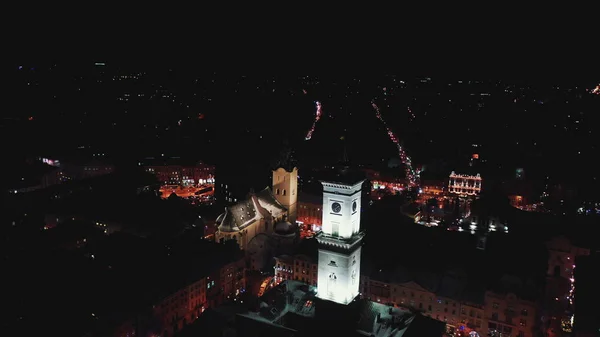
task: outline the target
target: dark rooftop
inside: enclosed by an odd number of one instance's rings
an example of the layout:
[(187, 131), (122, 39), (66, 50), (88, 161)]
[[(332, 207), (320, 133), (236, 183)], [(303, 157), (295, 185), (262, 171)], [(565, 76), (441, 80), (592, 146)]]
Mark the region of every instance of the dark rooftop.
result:
[[(219, 244), (203, 240), (200, 233), (190, 231), (166, 245), (122, 233), (116, 233), (109, 236), (104, 241), (91, 248), (90, 253), (94, 255), (96, 264), (110, 271), (106, 277), (104, 285), (107, 289), (112, 289), (110, 298), (115, 298), (106, 305), (104, 310), (98, 309), (97, 314), (101, 317), (111, 318), (116, 315), (123, 318), (128, 318), (127, 313), (138, 312), (155, 304), (186, 286), (197, 281), (238, 258), (240, 253), (235, 245)], [(124, 304), (136, 304), (130, 309)], [(115, 304), (120, 309), (115, 313)], [(115, 318), (109, 321), (119, 321)], [(157, 274), (156, 270), (162, 271)]]

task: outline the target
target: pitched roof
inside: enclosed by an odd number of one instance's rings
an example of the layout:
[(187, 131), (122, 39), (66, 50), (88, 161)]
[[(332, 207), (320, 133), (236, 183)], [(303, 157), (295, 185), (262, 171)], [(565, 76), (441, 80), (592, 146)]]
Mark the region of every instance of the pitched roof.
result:
[(280, 203), (275, 197), (270, 187), (266, 187), (266, 188), (257, 193), (256, 194), (256, 198), (257, 197), (260, 204), (264, 207), (268, 209), (270, 207), (275, 207), (280, 209), (281, 210), (285, 211), (288, 209)]
[(274, 196), (270, 188), (268, 187), (257, 193), (249, 193), (248, 197), (231, 206), (225, 208), (225, 212), (218, 217), (216, 222), (219, 226), (219, 230), (225, 232), (236, 232), (246, 227), (255, 221), (264, 218), (268, 218), (277, 213), (287, 211), (286, 207), (280, 204)]
[(410, 281), (403, 284), (402, 285), (402, 286), (416, 290), (426, 292), (430, 292), (430, 290), (426, 289), (417, 283), (413, 281)]
[(219, 231), (229, 232), (233, 232), (241, 230), (262, 216), (257, 208), (256, 202), (254, 199), (250, 198), (251, 199), (243, 200), (229, 207), (227, 207), (219, 227)]

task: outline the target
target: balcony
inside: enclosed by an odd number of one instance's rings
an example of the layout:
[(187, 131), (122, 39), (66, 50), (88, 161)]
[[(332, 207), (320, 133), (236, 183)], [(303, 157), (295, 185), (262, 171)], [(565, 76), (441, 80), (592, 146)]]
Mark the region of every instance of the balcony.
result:
[(334, 247), (344, 249), (349, 249), (361, 241), (364, 236), (364, 233), (358, 233), (349, 238), (346, 239), (335, 236), (328, 235), (321, 232), (317, 235), (317, 240), (320, 244)]

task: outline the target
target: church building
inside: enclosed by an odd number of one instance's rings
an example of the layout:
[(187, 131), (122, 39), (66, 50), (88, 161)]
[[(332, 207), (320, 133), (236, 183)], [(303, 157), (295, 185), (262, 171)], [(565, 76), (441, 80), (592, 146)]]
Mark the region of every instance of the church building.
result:
[(215, 235), (216, 242), (221, 242), (229, 240), (236, 240), (242, 250), (246, 250), (252, 240), (260, 234), (287, 237), (293, 235), (296, 231), (295, 225), (298, 194), (298, 170), (291, 159), (290, 151), (284, 153), (274, 165), (272, 172), (272, 188), (268, 187), (257, 193), (250, 191), (247, 198), (225, 208), (225, 212), (216, 219), (217, 231)]
[[(323, 188), (323, 222), (322, 230), (316, 237), (318, 244), (318, 279), (317, 286), (288, 278), (261, 296), (260, 303), (253, 309), (237, 309), (231, 326), (236, 335), (240, 337), (265, 335), (274, 336), (293, 336), (297, 337), (323, 335), (393, 337), (441, 337), (445, 329), (445, 323), (407, 309), (392, 307), (360, 298), (359, 288), (360, 282), (361, 249), (364, 235), (360, 230), (360, 215), (361, 193), (364, 178), (354, 172), (350, 172), (346, 166), (341, 172), (321, 181)], [(289, 184), (278, 185), (288, 180), (276, 178), (277, 174), (284, 172), (275, 170), (273, 181), (274, 197), (278, 200), (285, 196), (295, 196)], [(286, 171), (288, 175), (294, 172)]]

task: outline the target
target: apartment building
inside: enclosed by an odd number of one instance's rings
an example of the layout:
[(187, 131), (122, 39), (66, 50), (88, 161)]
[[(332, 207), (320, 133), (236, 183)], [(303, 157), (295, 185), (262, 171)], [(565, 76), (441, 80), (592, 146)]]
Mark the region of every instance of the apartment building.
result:
[(499, 337), (507, 336), (526, 337), (533, 337), (534, 333), (537, 303), (529, 299), (519, 298), (514, 292), (494, 292), (481, 287), (470, 286), (464, 287), (453, 287), (442, 279), (438, 282), (418, 282), (410, 280), (401, 282), (387, 280), (383, 281), (371, 278), (363, 275), (361, 279), (361, 296), (369, 300), (395, 307), (406, 307), (421, 312), (425, 315), (446, 323), (449, 331), (461, 330), (468, 332), (474, 331), (483, 337), (488, 335)]
[(275, 258), (275, 283), (278, 284), (286, 280), (296, 280), (313, 286), (317, 286), (318, 276), (318, 263), (313, 261), (310, 257), (302, 254), (292, 256), (288, 255), (283, 255)]

